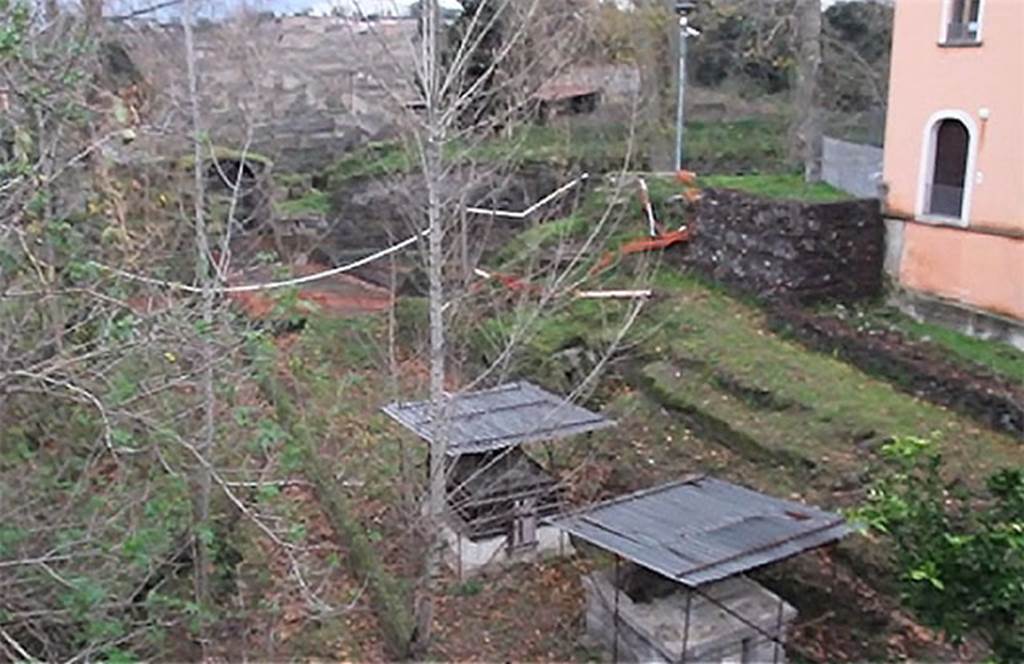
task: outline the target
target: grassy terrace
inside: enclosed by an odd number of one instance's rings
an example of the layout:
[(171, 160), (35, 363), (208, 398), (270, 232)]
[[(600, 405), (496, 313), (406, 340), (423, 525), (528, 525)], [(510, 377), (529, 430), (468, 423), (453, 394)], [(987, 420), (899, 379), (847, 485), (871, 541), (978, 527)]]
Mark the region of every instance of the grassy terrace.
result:
[[(843, 500), (832, 488), (839, 486), (855, 489), (874, 461), (873, 451), (889, 436), (906, 434), (934, 436), (963, 480), (979, 483), (995, 468), (1024, 463), (1024, 447), (1007, 436), (985, 429), (966, 418), (902, 392), (883, 379), (872, 377), (833, 357), (813, 352), (770, 331), (762, 310), (755, 303), (735, 297), (698, 278), (664, 266), (655, 271), (652, 285), (659, 297), (648, 304), (628, 336), (629, 351), (617, 363), (624, 391), (605, 395), (622, 414), (647, 410), (639, 426), (682, 425), (698, 438), (711, 441), (762, 467), (785, 468), (784, 476), (772, 479), (819, 496), (825, 504)], [(566, 348), (581, 347), (597, 351), (606, 347), (627, 304), (613, 301), (571, 303), (541, 321), (519, 359), (518, 369), (547, 381), (552, 374), (552, 357)], [(701, 178), (704, 185), (736, 188), (780, 198), (824, 202), (844, 197), (826, 185), (807, 186), (796, 175), (750, 175)], [(1021, 354), (999, 345), (980, 342), (899, 320), (912, 334), (926, 334), (962, 357), (987, 365), (1007, 375), (1021, 377)], [(520, 256), (505, 255), (509, 265), (587, 226), (572, 218), (529, 229), (515, 248)], [(672, 435), (657, 445), (661, 454), (685, 458), (691, 441)], [(680, 189), (669, 177), (651, 181), (652, 196), (656, 201)], [(501, 338), (504, 320), (488, 320), (486, 338)], [(605, 277), (608, 287), (626, 286), (626, 277), (613, 272)], [(641, 257), (627, 258), (618, 271), (624, 272)], [(587, 201), (579, 214), (590, 214)], [(608, 444), (616, 445), (617, 433)]]
[[(574, 163), (604, 170), (613, 170), (625, 164), (628, 153), (631, 171), (643, 166), (644, 156), (638, 152), (639, 140), (623, 125), (609, 126), (560, 124), (556, 126), (523, 126), (510, 137), (501, 137), (471, 146), (456, 144), (449, 145), (448, 158), (493, 161), (509, 159), (565, 164)], [(693, 122), (687, 126), (687, 159), (700, 170), (713, 170), (717, 172), (778, 173), (787, 171), (784, 123), (781, 119), (764, 118), (716, 123)], [(356, 150), (339, 160), (328, 170), (333, 180), (370, 175), (379, 175), (410, 170), (414, 165), (412, 153), (399, 143), (375, 143)], [(762, 185), (771, 187), (767, 179)], [(663, 140), (671, 141), (667, 134)]]
[(892, 329), (902, 333), (911, 339), (930, 343), (948, 352), (952, 359), (977, 366), (1014, 382), (1024, 384), (1024, 352), (1004, 343), (982, 340), (936, 325), (917, 322), (897, 310), (883, 305), (862, 305), (850, 310), (841, 310), (842, 315), (864, 329)]
[[(850, 481), (868, 471), (880, 442), (895, 434), (935, 435), (962, 479), (978, 482), (995, 468), (1024, 462), (1024, 447), (963, 417), (913, 397), (830, 356), (816, 353), (771, 332), (762, 311), (753, 303), (739, 299), (702, 280), (664, 266), (654, 271), (653, 286), (660, 297), (648, 304), (625, 340), (630, 351), (617, 359), (600, 399), (627, 420), (639, 413), (638, 425), (678, 431), (656, 445), (660, 454), (679, 459), (680, 467), (692, 468), (689, 446), (711, 444), (703, 451), (741, 458), (759, 467), (784, 470), (771, 481), (819, 494), (826, 503), (833, 502), (832, 486), (860, 484)], [(319, 322), (308, 329), (292, 354), (315, 389), (309, 402), (320, 409), (328, 440), (340, 440), (367, 453), (358, 473), (373, 475), (374, 497), (384, 502), (395, 496), (392, 480), (403, 460), (383, 418), (375, 409), (397, 389), (378, 371), (385, 363), (383, 322), (379, 320)], [(535, 323), (512, 372), (532, 376), (556, 389), (566, 389), (551, 378), (559, 371), (557, 352), (576, 346), (596, 351), (606, 348), (627, 306), (619, 301), (566, 301)], [(491, 268), (516, 273), (517, 267), (543, 248), (576, 237), (606, 202), (600, 189), (587, 198), (575, 216), (531, 227), (510, 244)], [(754, 176), (707, 178), (710, 183), (773, 192), (782, 197), (827, 200), (835, 195), (825, 188), (806, 188), (797, 176)], [(1020, 354), (992, 344), (959, 338), (947, 341), (964, 356), (998, 368), (1008, 375), (1023, 376)], [(486, 354), (488, 343), (505, 335), (509, 321), (496, 315), (477, 327), (474, 345)], [(400, 340), (422, 323), (409, 301), (399, 310)], [(601, 279), (609, 287), (624, 286), (632, 257)], [(403, 394), (417, 393), (423, 386), (408, 381), (418, 373), (403, 368)], [(679, 188), (668, 178), (651, 183), (656, 197)], [(612, 240), (636, 236), (635, 229), (618, 228)], [(618, 446), (619, 433), (609, 434), (607, 445)], [(656, 458), (641, 463), (667, 468)], [(636, 438), (643, 449), (651, 442)], [(929, 330), (936, 342), (944, 337)]]
[[(995, 468), (1024, 462), (1024, 448), (1006, 436), (982, 428), (970, 420), (913, 397), (830, 356), (815, 353), (770, 332), (763, 313), (755, 304), (736, 298), (699, 279), (664, 266), (655, 272), (653, 285), (660, 297), (647, 306), (627, 338), (629, 352), (619, 358), (600, 398), (627, 420), (637, 415), (639, 427), (662, 427), (670, 438), (657, 441), (657, 456), (637, 463), (676, 470), (694, 466), (689, 447), (710, 445), (700, 454), (710, 462), (710, 453), (742, 458), (760, 468), (774, 468), (772, 481), (820, 495), (824, 503), (834, 502), (833, 486), (854, 484), (873, 462), (873, 452), (887, 437), (900, 434), (935, 435), (962, 479), (978, 482)], [(310, 404), (323, 404), (322, 421), (328, 429), (325, 440), (341, 440), (368, 453), (358, 471), (365, 481), (372, 477), (373, 495), (384, 503), (395, 496), (392, 480), (402, 460), (382, 417), (376, 412), (388, 383), (370, 369), (384, 366), (381, 321), (372, 328), (350, 329), (354, 321), (314, 324), (305, 334), (296, 361), (302, 358), (316, 391), (325, 390), (324, 399), (312, 398)], [(561, 360), (553, 359), (558, 352), (575, 346), (600, 351), (607, 346), (625, 312), (622, 302), (567, 302), (537, 322), (517, 359), (516, 373), (531, 375), (559, 390), (566, 386), (551, 382)], [(503, 268), (515, 273), (515, 264), (547, 245), (565, 240), (586, 227), (580, 221), (600, 207), (599, 192), (582, 206), (578, 216), (530, 228), (503, 252)], [(476, 342), (478, 349), (503, 336), (508, 321), (498, 316), (482, 322)], [(998, 346), (964, 344), (976, 355), (1001, 366)], [(421, 387), (407, 383), (414, 373), (403, 369), (404, 394)], [(615, 272), (603, 279), (608, 286), (625, 285)], [(658, 454), (678, 459), (679, 466), (664, 466)], [(608, 446), (619, 446), (619, 433), (608, 435)], [(637, 444), (645, 450), (652, 442), (638, 435)], [(401, 323), (416, 327), (415, 317), (400, 317)], [(774, 189), (792, 197), (793, 188)], [(1009, 362), (1004, 370), (1017, 371), (1019, 366)], [(644, 472), (628, 483), (642, 483)], [(364, 404), (366, 412), (352, 407), (356, 403)], [(758, 183), (759, 175), (742, 179)], [(352, 393), (366, 393), (353, 401)]]
[[(1024, 463), (1024, 447), (965, 418), (912, 397), (829, 356), (814, 353), (770, 333), (760, 309), (701, 281), (664, 268), (656, 271), (653, 285), (661, 296), (645, 308), (591, 402), (618, 420), (619, 427), (587, 438), (532, 450), (563, 473), (575, 500), (589, 501), (673, 479), (690, 472), (709, 472), (781, 496), (800, 498), (832, 508), (858, 503), (879, 444), (888, 436), (904, 433), (935, 434), (958, 478), (974, 484), (997, 467)], [(421, 394), (426, 373), (422, 360), (399, 353), (399, 380), (388, 378), (384, 317), (361, 319), (313, 320), (287, 351), (290, 371), (308, 388), (299, 400), (315, 433), (319, 469), (347, 499), (373, 551), (407, 596), (417, 568), (410, 566), (409, 503), (403, 502), (403, 487), (423, 476), (423, 445), (399, 435), (377, 408), (396, 395)], [(523, 568), (467, 586), (446, 578), (439, 608), (440, 629), (433, 657), (499, 659), (515, 649), (525, 659), (587, 660), (591, 655), (576, 649), (577, 617), (582, 603), (575, 560), (564, 564)], [(613, 337), (626, 305), (619, 302), (576, 301), (537, 322), (510, 375), (531, 377), (556, 389), (565, 389), (551, 376), (566, 363), (553, 355), (569, 347), (603, 349)], [(870, 618), (862, 610), (838, 610), (846, 616), (832, 626), (862, 659), (898, 658), (886, 622), (895, 605), (882, 604)], [(831, 583), (813, 566), (788, 573), (813, 591)], [(415, 336), (423, 323), (399, 311), (400, 337)], [(793, 596), (807, 620), (833, 609), (805, 602), (800, 592)], [(861, 538), (852, 538), (853, 556), (870, 562), (876, 554)], [(464, 638), (467, 616), (473, 616), (474, 633), (490, 635), (484, 643)], [(484, 322), (485, 331), (499, 334), (505, 322), (499, 317)]]
[(800, 174), (755, 174), (753, 175), (711, 175), (698, 178), (701, 187), (728, 189), (735, 189), (767, 198), (795, 200), (811, 203), (828, 203), (849, 200), (850, 196), (826, 183), (807, 184)]
[[(794, 173), (754, 173), (741, 175), (723, 175), (717, 174), (699, 175), (697, 185), (702, 188), (732, 189), (775, 200), (790, 200), (811, 203), (828, 203), (849, 200), (850, 196), (826, 183), (807, 184), (801, 175)], [(648, 185), (654, 200), (660, 200), (680, 192), (680, 185), (673, 177), (653, 176), (648, 179)]]
[[(652, 270), (651, 284), (658, 296), (644, 307), (590, 401), (618, 420), (619, 427), (579, 440), (532, 450), (561, 472), (575, 501), (588, 501), (698, 472), (709, 472), (771, 493), (836, 508), (858, 503), (877, 459), (875, 451), (890, 435), (909, 434), (934, 436), (958, 479), (974, 485), (1000, 467), (1024, 464), (1024, 445), (952, 412), (917, 399), (830, 356), (816, 353), (772, 333), (759, 306), (664, 264)], [(409, 537), (409, 516), (415, 513), (404, 489), (423, 478), (424, 445), (399, 435), (378, 409), (390, 399), (423, 394), (427, 368), (415, 348), (426, 324), (421, 302), (403, 298), (397, 309), (397, 375), (391, 375), (385, 316), (332, 320), (315, 317), (285, 350), (289, 370), (304, 389), (297, 400), (314, 435), (319, 473), (334, 480), (337, 493), (346, 497), (371, 549), (408, 600), (417, 546)], [(521, 659), (590, 660), (593, 655), (576, 648), (581, 597), (578, 560), (523, 568), (467, 585), (446, 578), (438, 605), (438, 635), (430, 656), (441, 659), (502, 659), (512, 651)], [(833, 582), (813, 565), (788, 575), (806, 585), (790, 594), (804, 618), (830, 632), (822, 642), (843, 644), (851, 659), (949, 658), (949, 653), (904, 640), (895, 598), (858, 602), (850, 595), (812, 599)], [(601, 353), (615, 336), (629, 304), (619, 301), (565, 300), (537, 320), (513, 359), (509, 375), (531, 378), (561, 392), (568, 387), (566, 350)], [(572, 217), (531, 227), (508, 245), (488, 268), (512, 272), (544, 248), (578, 237), (608, 200), (598, 188)], [(778, 198), (824, 202), (843, 198), (826, 186), (806, 187), (797, 176), (778, 174), (701, 177), (703, 186), (736, 188)], [(1024, 378), (1024, 364), (999, 346), (943, 337), (934, 329), (907, 327), (969, 359)], [(404, 152), (394, 146), (373, 146), (336, 165), (333, 175), (344, 178), (409, 168)], [(481, 314), (469, 341), (478, 356), (493, 353), (490, 343), (507, 335), (511, 314)], [(587, 287), (633, 286), (628, 271), (656, 256), (631, 256)], [(530, 134), (526, 153), (552, 159), (565, 153), (543, 127)], [(612, 243), (643, 232), (638, 211), (630, 207), (623, 225), (612, 230)], [(814, 649), (818, 627), (792, 635), (795, 659)], [(858, 564), (872, 561), (878, 550), (861, 538), (850, 539)], [(680, 190), (672, 178), (650, 178), (656, 201)], [(911, 325), (873, 310), (879, 324)], [(863, 571), (846, 571), (855, 581), (863, 586)], [(605, 150), (595, 138), (592, 150)]]
[[(655, 418), (684, 424), (690, 430), (759, 465), (785, 468), (787, 483), (820, 495), (825, 503), (834, 503), (831, 489), (869, 470), (874, 450), (887, 437), (900, 434), (935, 435), (962, 480), (978, 482), (996, 468), (1024, 462), (1024, 447), (1006, 436), (983, 429), (969, 420), (896, 390), (887, 382), (873, 378), (832, 357), (814, 353), (770, 333), (760, 310), (696, 279), (665, 270), (656, 275), (655, 288), (663, 297), (647, 307), (630, 335), (636, 342), (625, 378), (630, 389), (613, 397), (613, 407), (628, 410), (637, 407), (636, 392), (664, 408)], [(604, 348), (611, 332), (609, 322), (621, 319), (622, 303), (579, 302), (558, 315), (543, 321), (519, 365), (527, 373), (559, 350), (582, 344), (595, 349)], [(658, 444), (660, 454), (685, 456), (687, 443), (681, 436)], [(608, 444), (615, 445), (619, 435), (611, 435)]]

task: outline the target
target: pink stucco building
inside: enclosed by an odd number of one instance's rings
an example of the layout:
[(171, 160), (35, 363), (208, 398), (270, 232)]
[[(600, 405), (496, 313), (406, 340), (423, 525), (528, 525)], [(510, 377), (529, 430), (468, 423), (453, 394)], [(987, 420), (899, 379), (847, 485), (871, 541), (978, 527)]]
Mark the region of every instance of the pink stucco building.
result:
[(887, 268), (899, 287), (899, 298), (904, 307), (921, 317), (942, 319), (980, 335), (1001, 337), (1024, 349), (1024, 0), (896, 0), (884, 167), (888, 247)]

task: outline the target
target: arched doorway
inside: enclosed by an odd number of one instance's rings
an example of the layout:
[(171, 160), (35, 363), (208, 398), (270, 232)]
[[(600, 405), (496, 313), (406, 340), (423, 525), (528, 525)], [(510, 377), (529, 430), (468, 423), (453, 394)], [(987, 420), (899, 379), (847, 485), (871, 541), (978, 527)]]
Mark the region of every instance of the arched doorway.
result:
[(970, 147), (970, 133), (965, 124), (958, 119), (946, 118), (938, 122), (933, 132), (934, 150), (934, 160), (932, 166), (932, 174), (927, 197), (927, 214), (956, 218), (962, 218), (968, 159)]

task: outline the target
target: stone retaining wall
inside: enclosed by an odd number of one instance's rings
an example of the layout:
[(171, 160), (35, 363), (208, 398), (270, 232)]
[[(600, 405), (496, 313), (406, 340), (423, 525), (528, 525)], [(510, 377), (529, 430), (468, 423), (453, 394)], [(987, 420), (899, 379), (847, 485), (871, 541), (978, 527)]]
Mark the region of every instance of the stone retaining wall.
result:
[(738, 191), (707, 189), (698, 205), (695, 223), (696, 234), (687, 252), (687, 262), (717, 281), (763, 298), (790, 300), (804, 303), (829, 299), (848, 300), (875, 296), (881, 293), (884, 250), (884, 228), (877, 201), (859, 200), (822, 204), (767, 199)]
[[(238, 148), (250, 139), (252, 149), (271, 158), (279, 171), (315, 170), (329, 164), (355, 145), (395, 138), (402, 126), (408, 124), (421, 96), (416, 83), (417, 21), (406, 18), (364, 22), (339, 17), (275, 16), (266, 13), (240, 12), (228, 20), (199, 23), (195, 34), (202, 122), (214, 143)], [(140, 21), (109, 24), (107, 37), (124, 49), (133, 67), (139, 70), (151, 99), (142, 113), (147, 127), (157, 128), (156, 134), (180, 142), (188, 125), (183, 31), (179, 25)], [(630, 109), (639, 78), (634, 70), (622, 65), (577, 66), (565, 75), (568, 82), (600, 88), (605, 94), (601, 105)]]
[[(201, 24), (195, 33), (199, 73), (199, 93), (204, 125), (215, 143), (237, 147), (250, 138), (252, 149), (271, 158), (281, 170), (315, 169), (330, 163), (356, 144), (393, 137), (407, 105), (419, 96), (412, 82), (415, 22), (406, 20), (383, 21), (371, 26), (333, 17), (276, 17), (259, 14), (241, 14), (230, 21)], [(160, 128), (160, 134), (181, 134), (187, 126), (184, 103), (186, 87), (183, 34), (180, 26), (140, 23), (112, 26), (110, 36), (123, 45), (146, 82), (152, 100), (145, 112), (147, 124)]]

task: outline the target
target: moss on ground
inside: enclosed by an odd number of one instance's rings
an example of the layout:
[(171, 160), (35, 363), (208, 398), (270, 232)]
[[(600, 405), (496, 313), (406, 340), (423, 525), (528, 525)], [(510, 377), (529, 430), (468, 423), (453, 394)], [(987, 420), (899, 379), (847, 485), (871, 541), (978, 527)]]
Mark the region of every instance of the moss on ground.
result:
[[(203, 151), (203, 159), (211, 161), (243, 161), (261, 166), (265, 168), (271, 167), (273, 163), (269, 157), (254, 151), (247, 151), (229, 147), (213, 145)], [(195, 155), (190, 153), (181, 157), (177, 161), (178, 167), (183, 169), (192, 168), (195, 162)]]
[(286, 216), (325, 215), (329, 212), (330, 206), (329, 195), (316, 189), (312, 189), (300, 197), (279, 202), (275, 204), (275, 208), (278, 213)]

